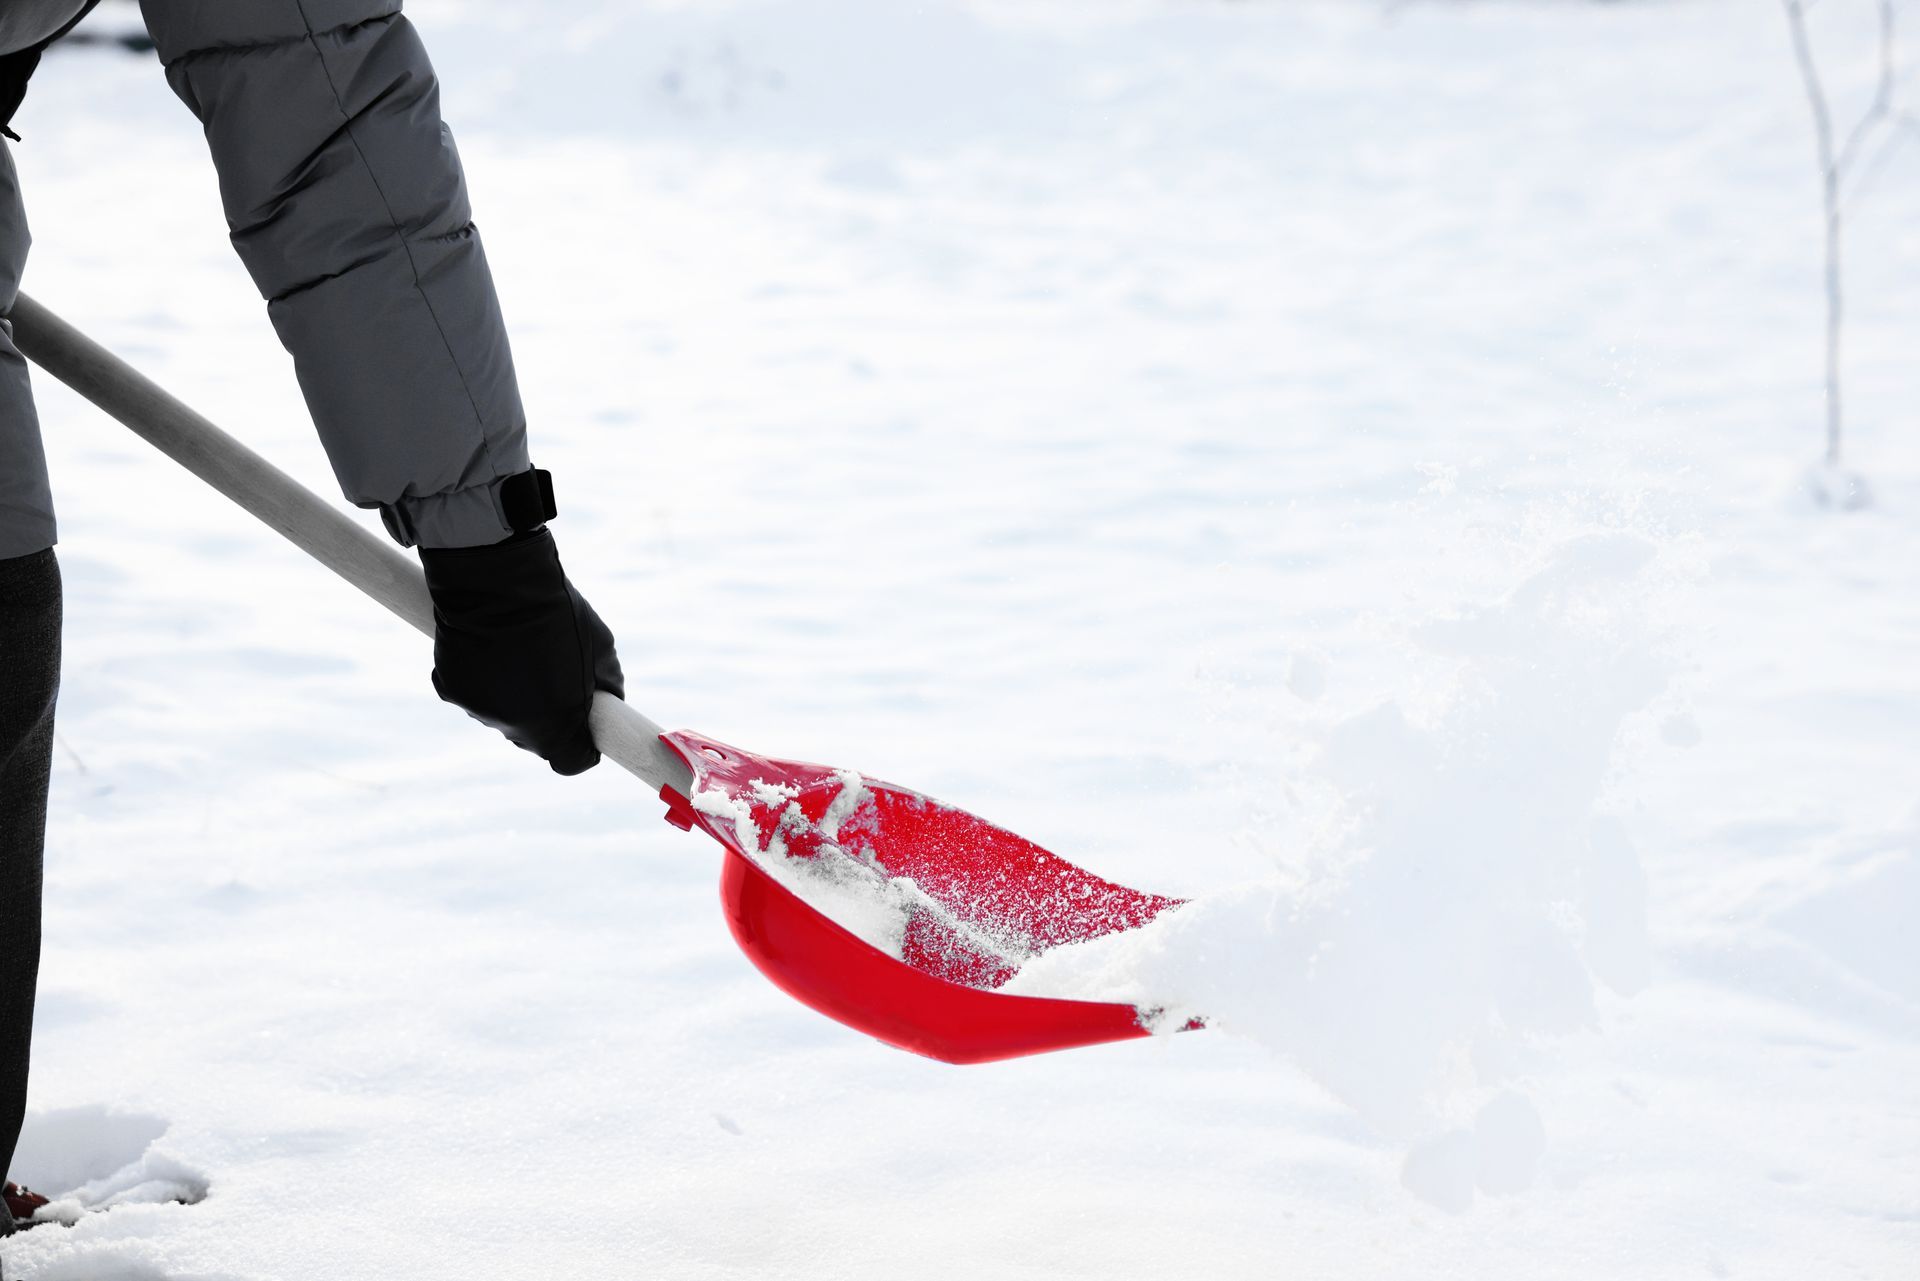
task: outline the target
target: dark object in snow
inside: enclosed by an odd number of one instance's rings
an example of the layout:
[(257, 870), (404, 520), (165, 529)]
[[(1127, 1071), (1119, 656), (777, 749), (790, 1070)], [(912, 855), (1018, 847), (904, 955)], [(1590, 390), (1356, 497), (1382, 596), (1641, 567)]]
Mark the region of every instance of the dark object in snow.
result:
[(156, 46), (152, 38), (143, 31), (127, 30), (118, 32), (77, 31), (66, 37), (62, 44), (76, 47), (97, 46), (114, 47), (130, 53), (142, 54), (155, 52)]
[(0, 1235), (7, 1235), (17, 1230), (35, 1226), (34, 1212), (49, 1203), (47, 1198), (11, 1182), (0, 1185), (0, 1199), (4, 1200), (6, 1215), (4, 1223), (0, 1223)]
[(433, 684), (440, 696), (547, 761), (561, 775), (580, 774), (600, 760), (587, 720), (596, 689), (623, 696), (623, 678), (610, 630), (566, 578), (551, 532), (542, 526), (491, 546), (455, 549), (421, 549), (421, 559), (434, 607), (435, 633)]
[[(0, 1218), (0, 1236), (37, 1227), (52, 1226), (71, 1227), (82, 1217), (110, 1211), (115, 1203), (76, 1208), (72, 1201), (65, 1201), (51, 1216), (38, 1213), (51, 1203), (49, 1198), (12, 1182), (5, 1182), (4, 1187), (5, 1216)], [(142, 1200), (143, 1204), (163, 1204), (188, 1205), (204, 1198), (204, 1190), (196, 1194), (176, 1194), (170, 1197), (152, 1197)]]

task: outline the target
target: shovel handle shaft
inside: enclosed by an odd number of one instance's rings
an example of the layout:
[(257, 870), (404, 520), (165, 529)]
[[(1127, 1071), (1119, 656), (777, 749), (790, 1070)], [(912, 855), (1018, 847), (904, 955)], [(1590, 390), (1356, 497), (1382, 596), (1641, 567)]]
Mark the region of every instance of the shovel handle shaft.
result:
[[(9, 315), (16, 347), (32, 361), (428, 637), (434, 634), (433, 610), (422, 571), (415, 561), (356, 522), (30, 297), (20, 293)], [(660, 740), (661, 728), (619, 699), (600, 691), (594, 697), (589, 724), (598, 750), (657, 790), (668, 784), (685, 793), (692, 777), (684, 762)]]

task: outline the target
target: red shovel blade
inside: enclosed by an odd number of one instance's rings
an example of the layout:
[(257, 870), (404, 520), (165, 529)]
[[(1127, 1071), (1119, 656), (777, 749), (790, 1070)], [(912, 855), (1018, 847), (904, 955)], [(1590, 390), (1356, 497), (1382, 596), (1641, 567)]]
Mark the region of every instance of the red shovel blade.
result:
[[(1026, 960), (1052, 947), (1142, 926), (1183, 901), (1131, 890), (1092, 875), (1011, 832), (906, 788), (823, 766), (763, 757), (684, 730), (661, 735), (693, 770), (692, 798), (663, 787), (669, 821), (686, 829), (696, 824), (726, 847), (721, 893), (732, 935), (753, 963), (782, 990), (823, 1014), (891, 1045), (950, 1063), (979, 1063), (1147, 1035), (1146, 1012), (1124, 1004), (1033, 997), (996, 992)], [(864, 938), (826, 916), (816, 903), (859, 925)]]

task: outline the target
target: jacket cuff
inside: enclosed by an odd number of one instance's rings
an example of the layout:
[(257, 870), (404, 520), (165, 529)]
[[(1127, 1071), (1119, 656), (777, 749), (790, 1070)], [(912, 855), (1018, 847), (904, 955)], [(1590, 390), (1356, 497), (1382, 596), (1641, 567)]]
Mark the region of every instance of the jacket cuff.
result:
[(507, 521), (499, 499), (500, 480), (488, 484), (440, 494), (404, 497), (395, 503), (378, 507), (385, 528), (402, 547), (459, 548), (488, 545), (502, 541), (514, 533)]

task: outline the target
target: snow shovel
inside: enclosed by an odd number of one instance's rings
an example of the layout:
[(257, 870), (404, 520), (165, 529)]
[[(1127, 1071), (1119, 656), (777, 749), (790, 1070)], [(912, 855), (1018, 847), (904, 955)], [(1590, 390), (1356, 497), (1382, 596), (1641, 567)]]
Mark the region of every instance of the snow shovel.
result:
[[(1144, 1036), (1157, 1012), (1124, 1004), (1036, 997), (996, 992), (1027, 960), (1051, 948), (1141, 927), (1182, 901), (1128, 889), (1079, 868), (1009, 831), (915, 791), (844, 770), (761, 756), (688, 731), (668, 732), (604, 691), (593, 702), (589, 727), (601, 752), (658, 791), (670, 822), (685, 830), (698, 826), (723, 845), (722, 902), (734, 939), (758, 969), (789, 995), (831, 1018), (898, 1048), (950, 1063), (978, 1063)], [(434, 632), (432, 608), (420, 568), (412, 561), (24, 294), (11, 311), (15, 344), (26, 356), (429, 637)]]

